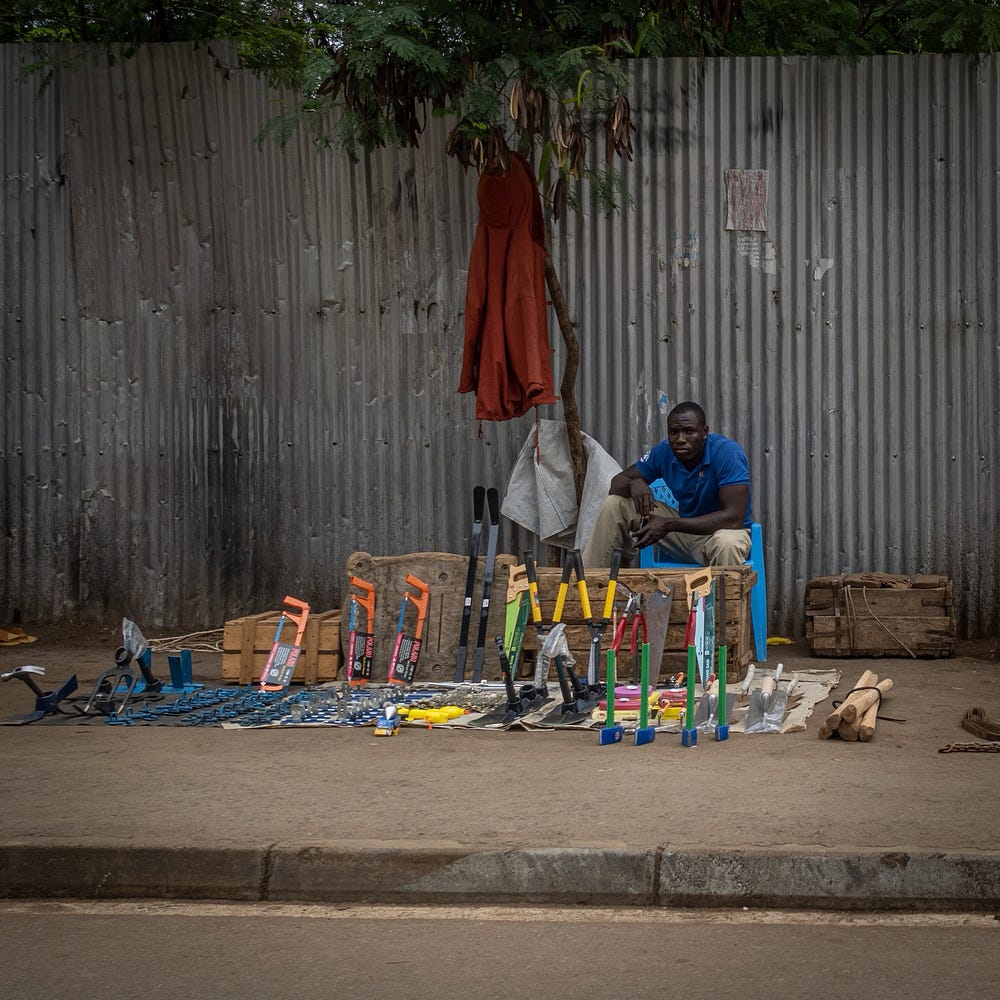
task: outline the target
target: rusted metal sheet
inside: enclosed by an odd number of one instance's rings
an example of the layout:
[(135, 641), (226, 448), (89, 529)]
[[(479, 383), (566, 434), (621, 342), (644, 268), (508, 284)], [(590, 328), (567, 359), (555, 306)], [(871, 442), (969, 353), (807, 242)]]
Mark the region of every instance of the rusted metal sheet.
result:
[[(21, 50), (0, 46), (4, 177), (0, 463), (5, 483), (0, 617), (41, 621), (80, 617), (212, 627), (295, 594), (322, 608), (340, 606), (351, 552), (465, 551), (473, 483), (503, 486), (533, 420), (477, 425), (471, 398), (456, 395), (462, 348), (465, 270), (476, 222), (475, 179), (443, 155), (445, 126), (431, 119), (419, 151), (384, 151), (355, 163), (296, 136), (284, 151), (253, 141), (280, 97), (236, 67), (231, 48), (152, 46), (113, 66), (98, 57), (58, 74), (46, 92), (18, 79)], [(637, 114), (636, 161), (622, 172), (633, 206), (607, 219), (589, 205), (552, 232), (551, 249), (577, 324), (583, 363), (577, 387), (584, 429), (626, 466), (663, 434), (665, 412), (683, 397), (701, 401), (713, 427), (742, 440), (752, 460), (755, 515), (764, 523), (772, 633), (801, 635), (803, 589), (812, 576), (840, 572), (944, 573), (953, 578), (960, 635), (972, 637), (1000, 630), (996, 484), (1000, 391), (999, 291), (1000, 59), (881, 58), (850, 65), (807, 59), (660, 61), (638, 65), (630, 97)], [(532, 539), (505, 520), (500, 549), (519, 554)], [(554, 320), (551, 332), (557, 383), (564, 355)]]

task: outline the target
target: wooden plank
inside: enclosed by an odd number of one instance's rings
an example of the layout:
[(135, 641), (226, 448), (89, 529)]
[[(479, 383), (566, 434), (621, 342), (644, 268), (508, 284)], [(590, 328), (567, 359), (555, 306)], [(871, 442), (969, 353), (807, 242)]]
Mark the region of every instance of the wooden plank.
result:
[(858, 619), (848, 625), (841, 624), (839, 646), (837, 640), (837, 627), (834, 617), (812, 617), (808, 635), (811, 651), (816, 654), (856, 656), (908, 656), (911, 652), (917, 656), (944, 657), (952, 655), (955, 641), (954, 623), (948, 623), (948, 619), (902, 618), (883, 619), (881, 624), (872, 618)]
[(875, 589), (851, 586), (844, 586), (836, 596), (833, 591), (821, 590), (810, 591), (807, 595), (805, 610), (806, 615), (820, 615), (832, 613), (836, 599), (844, 605), (853, 604), (856, 615), (869, 614), (901, 616), (920, 615), (945, 616), (951, 601), (951, 595), (946, 588), (900, 590), (896, 589)]

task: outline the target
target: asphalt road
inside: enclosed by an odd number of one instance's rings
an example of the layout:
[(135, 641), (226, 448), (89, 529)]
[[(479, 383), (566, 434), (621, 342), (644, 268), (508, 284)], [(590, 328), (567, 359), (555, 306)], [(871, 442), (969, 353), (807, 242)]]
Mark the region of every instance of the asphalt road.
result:
[(59, 997), (151, 1000), (197, 998), (224, 1000), (397, 997), (412, 1000), (455, 997), (518, 998), (598, 997), (775, 1000), (820, 996), (879, 996), (912, 1000), (996, 1000), (1000, 924), (992, 915), (902, 915), (801, 912), (497, 907), (399, 907), (68, 901), (0, 901), (0, 998), (12, 1000)]

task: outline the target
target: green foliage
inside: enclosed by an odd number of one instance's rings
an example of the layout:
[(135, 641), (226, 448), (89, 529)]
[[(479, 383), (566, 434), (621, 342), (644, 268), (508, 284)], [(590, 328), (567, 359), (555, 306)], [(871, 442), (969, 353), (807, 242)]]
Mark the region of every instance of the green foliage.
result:
[(615, 213), (621, 206), (630, 207), (634, 203), (634, 199), (627, 187), (624, 176), (618, 171), (609, 166), (600, 170), (592, 172), (589, 176), (591, 196), (593, 204), (602, 214), (609, 216)]
[[(605, 209), (617, 204), (623, 190), (610, 165), (613, 155), (631, 159), (631, 111), (626, 100), (628, 61), (644, 57), (809, 55), (850, 59), (886, 53), (980, 53), (1000, 50), (1000, 0), (609, 0), (596, 4), (589, 0), (348, 0), (334, 4), (323, 0), (8, 0), (0, 17), (0, 41), (44, 45), (53, 41), (108, 45), (109, 58), (127, 57), (147, 42), (235, 38), (243, 65), (284, 89), (285, 104), (258, 137), (286, 144), (297, 129), (307, 128), (318, 143), (339, 145), (352, 156), (388, 144), (417, 145), (429, 113), (458, 121), (448, 147), (463, 163), (484, 166), (483, 156), (502, 156), (507, 142), (529, 152), (542, 150), (540, 177), (551, 195), (561, 177), (558, 196), (570, 203), (575, 195), (565, 181), (591, 173), (591, 191)], [(586, 151), (604, 128), (608, 168), (592, 173)], [(31, 65), (50, 76), (59, 66), (50, 54)]]

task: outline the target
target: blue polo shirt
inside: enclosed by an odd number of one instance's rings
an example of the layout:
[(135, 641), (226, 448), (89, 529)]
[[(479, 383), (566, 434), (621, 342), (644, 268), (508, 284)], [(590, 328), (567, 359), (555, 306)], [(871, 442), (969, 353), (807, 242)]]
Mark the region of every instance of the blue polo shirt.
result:
[[(700, 463), (689, 471), (674, 455), (666, 439), (660, 442), (637, 461), (636, 466), (648, 484), (662, 478), (676, 498), (680, 517), (686, 518), (714, 512), (720, 509), (718, 493), (720, 487), (731, 485), (750, 485), (749, 465), (745, 452), (738, 443), (720, 434), (710, 433), (707, 437)], [(749, 495), (743, 524), (748, 529), (751, 525), (751, 499)]]

